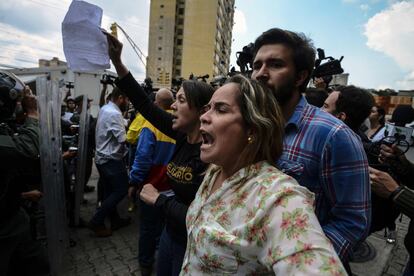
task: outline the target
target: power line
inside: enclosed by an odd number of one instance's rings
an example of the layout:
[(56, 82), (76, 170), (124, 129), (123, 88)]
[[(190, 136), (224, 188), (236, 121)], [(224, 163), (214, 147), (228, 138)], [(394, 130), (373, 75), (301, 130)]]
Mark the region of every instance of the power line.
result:
[(20, 69), (23, 67), (19, 67), (6, 64), (0, 63), (0, 67), (4, 68), (15, 69)]
[(135, 52), (144, 66), (145, 68), (146, 66), (146, 62), (144, 60), (146, 57), (139, 47), (136, 44), (125, 31), (119, 24), (115, 23), (116, 25), (122, 32), (125, 36)]
[(3, 52), (8, 51), (15, 53), (21, 56), (26, 56), (26, 57), (38, 59), (39, 56), (57, 56), (61, 55), (57, 53), (50, 53), (50, 51), (44, 50), (43, 53), (39, 54), (40, 55), (31, 54), (26, 51), (16, 49), (12, 48), (10, 48), (3, 46), (0, 45), (0, 49), (3, 49)]
[[(35, 65), (39, 64), (36, 62), (24, 59), (20, 59), (17, 58), (13, 59), (19, 61), (32, 64), (37, 64)], [(0, 59), (9, 60), (9, 59), (8, 57), (0, 56)]]
[(41, 6), (46, 6), (54, 9), (63, 11), (64, 12), (65, 10), (59, 7), (54, 6), (49, 4), (45, 4), (47, 3), (47, 1), (37, 2), (39, 1), (31, 0), (26, 0), (29, 1), (33, 3), (37, 4)]

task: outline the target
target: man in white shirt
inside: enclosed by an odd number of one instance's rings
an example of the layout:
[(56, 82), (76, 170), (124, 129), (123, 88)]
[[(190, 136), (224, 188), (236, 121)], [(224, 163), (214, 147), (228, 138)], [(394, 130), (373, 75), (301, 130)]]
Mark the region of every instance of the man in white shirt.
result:
[[(122, 112), (127, 109), (129, 102), (128, 98), (119, 88), (114, 88), (109, 103), (103, 106), (99, 113), (96, 128), (96, 145), (95, 162), (100, 176), (98, 185), (103, 188), (103, 202), (94, 215), (89, 224), (89, 228), (99, 237), (105, 237), (111, 235), (112, 231), (129, 224), (129, 219), (121, 219), (116, 208), (118, 203), (126, 196), (128, 188), (128, 174), (123, 159), (127, 153), (127, 149), (125, 145), (126, 137), (126, 132)], [(111, 229), (106, 228), (104, 222), (106, 217), (111, 218)]]

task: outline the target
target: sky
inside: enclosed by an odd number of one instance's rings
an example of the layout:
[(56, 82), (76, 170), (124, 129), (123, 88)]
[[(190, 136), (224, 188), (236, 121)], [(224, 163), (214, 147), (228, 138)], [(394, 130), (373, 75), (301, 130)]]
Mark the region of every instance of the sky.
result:
[[(350, 74), (348, 83), (367, 88), (381, 89), (388, 88), (399, 90), (414, 89), (414, 0), (397, 1), (393, 0), (236, 0), (235, 20), (231, 56), (231, 64), (236, 65), (235, 53), (251, 42), (263, 32), (273, 27), (277, 27), (303, 33), (312, 39), (315, 47), (324, 49), (327, 56), (338, 58), (344, 56), (342, 63), (345, 72)], [(65, 60), (62, 43), (61, 24), (71, 2), (70, 0), (0, 0), (0, 67), (8, 66), (19, 67), (37, 67), (37, 59), (50, 59), (54, 57)], [(128, 34), (145, 54), (147, 53), (150, 0), (121, 0), (117, 1), (89, 0), (88, 2), (103, 8), (102, 27), (108, 29), (112, 22), (117, 22)], [(124, 44), (123, 59), (129, 69), (141, 81), (145, 76), (145, 68), (121, 33), (119, 37)]]

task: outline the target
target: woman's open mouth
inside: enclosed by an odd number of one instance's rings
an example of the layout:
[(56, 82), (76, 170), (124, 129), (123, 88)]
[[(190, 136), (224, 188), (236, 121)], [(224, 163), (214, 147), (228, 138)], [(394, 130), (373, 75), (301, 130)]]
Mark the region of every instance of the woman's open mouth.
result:
[(202, 138), (202, 142), (201, 149), (206, 149), (212, 146), (213, 145), (215, 140), (213, 136), (209, 133), (204, 130), (200, 130)]

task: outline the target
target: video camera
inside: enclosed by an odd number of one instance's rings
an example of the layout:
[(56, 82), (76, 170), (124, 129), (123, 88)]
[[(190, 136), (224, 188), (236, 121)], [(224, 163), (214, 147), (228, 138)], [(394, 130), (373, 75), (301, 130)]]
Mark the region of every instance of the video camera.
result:
[(189, 77), (189, 80), (196, 80), (196, 81), (200, 80), (204, 82), (207, 82), (208, 77), (209, 79), (209, 74), (204, 75), (200, 76), (195, 76), (195, 75), (191, 73)]
[(401, 175), (406, 175), (407, 166), (402, 166), (398, 159), (399, 158), (388, 158), (379, 162), (380, 153), (381, 149), (381, 145), (386, 145), (390, 147), (395, 145), (398, 149), (397, 156), (403, 155), (408, 151), (410, 147), (410, 142), (411, 136), (413, 129), (404, 127), (403, 128), (399, 127), (386, 123), (385, 128), (386, 128), (384, 133), (385, 135), (381, 140), (365, 145), (364, 145), (370, 165), (375, 168), (389, 173), (394, 179), (399, 179)]
[(147, 95), (152, 95), (154, 91), (155, 91), (153, 87), (153, 83), (152, 79), (148, 77), (149, 78), (145, 78), (144, 82), (141, 85), (142, 89), (143, 88)]
[[(317, 48), (318, 58), (315, 62), (315, 67), (312, 75), (312, 79), (317, 78), (323, 78), (326, 83), (329, 83), (332, 78), (332, 75), (340, 74), (344, 72), (343, 68), (341, 66), (341, 61), (343, 60), (343, 56), (338, 60), (330, 56), (326, 57), (325, 54), (324, 50), (320, 48)], [(324, 60), (328, 60), (326, 62), (322, 63)]]
[(184, 80), (185, 79), (181, 77), (179, 78), (173, 78), (172, 81), (172, 86), (175, 87), (181, 87), (181, 85)]
[(214, 77), (212, 81), (211, 80), (210, 84), (213, 88), (217, 88), (223, 86), (227, 79), (227, 77), (222, 75), (217, 75), (219, 76)]
[(250, 74), (252, 71), (253, 51), (254, 44), (253, 43), (249, 43), (249, 44), (243, 47), (242, 51), (236, 52), (236, 56), (237, 60), (236, 62), (239, 67), (242, 74)]
[(103, 74), (101, 79), (100, 82), (102, 84), (112, 85), (113, 87), (116, 77), (113, 76), (108, 74)]
[(69, 89), (69, 92), (71, 88), (72, 90), (74, 87), (74, 82), (69, 82), (69, 81), (65, 83), (65, 87)]

